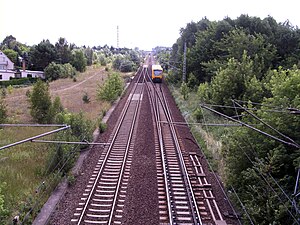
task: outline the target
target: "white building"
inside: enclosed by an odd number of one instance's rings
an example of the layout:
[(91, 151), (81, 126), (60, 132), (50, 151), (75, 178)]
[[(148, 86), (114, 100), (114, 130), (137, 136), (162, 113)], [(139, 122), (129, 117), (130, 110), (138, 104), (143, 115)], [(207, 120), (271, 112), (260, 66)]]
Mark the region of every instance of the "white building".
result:
[(31, 78), (29, 77), (36, 78), (40, 78), (44, 79), (45, 78), (44, 73), (43, 71), (35, 71), (25, 70), (25, 61), (23, 61), (22, 70), (19, 71), (21, 72), (17, 72), (13, 71), (14, 67), (14, 63), (1, 51), (0, 52), (0, 81), (3, 81), (10, 80), (10, 78)]
[(34, 71), (26, 70), (22, 70), (20, 71), (21, 75), (21, 78), (40, 78), (44, 79), (45, 78), (44, 73), (43, 71)]
[(3, 81), (10, 80), (11, 76), (12, 78), (16, 76), (15, 75), (14, 71), (10, 70), (0, 70), (0, 81)]
[(0, 52), (0, 81), (3, 80), (9, 80), (11, 76), (12, 77), (15, 77), (14, 70), (13, 72), (14, 67), (14, 63), (1, 51)]

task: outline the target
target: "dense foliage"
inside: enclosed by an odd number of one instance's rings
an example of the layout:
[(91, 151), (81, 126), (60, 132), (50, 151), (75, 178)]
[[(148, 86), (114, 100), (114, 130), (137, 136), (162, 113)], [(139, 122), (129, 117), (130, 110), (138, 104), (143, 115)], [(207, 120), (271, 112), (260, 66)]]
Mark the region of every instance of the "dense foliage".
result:
[[(221, 21), (210, 21), (206, 18), (199, 21), (189, 23), (186, 27), (181, 29), (181, 36), (174, 45), (170, 54), (161, 54), (160, 60), (164, 62), (168, 61), (169, 74), (166, 81), (176, 83), (180, 83), (182, 76), (183, 49), (185, 42), (187, 47), (187, 84), (190, 90), (196, 89), (198, 94), (199, 102), (223, 106), (232, 106), (235, 100), (249, 109), (249, 113), (245, 111), (228, 108), (215, 108), (220, 112), (232, 116), (238, 113), (242, 122), (253, 124), (259, 124), (258, 128), (269, 135), (268, 137), (254, 130), (246, 128), (232, 129), (229, 134), (222, 134), (222, 152), (225, 163), (226, 176), (224, 180), (228, 188), (234, 188), (254, 224), (292, 224), (299, 220), (299, 198), (295, 197), (295, 188), (297, 173), (300, 166), (300, 152), (299, 148), (300, 138), (300, 72), (298, 68), (300, 64), (300, 29), (293, 27), (289, 22), (277, 23), (271, 16), (263, 19), (242, 15), (234, 20), (226, 18)], [(198, 120), (202, 122), (203, 116), (198, 108)], [(249, 220), (245, 220), (243, 224), (248, 224)]]
[(38, 80), (34, 85), (31, 93), (29, 93), (30, 113), (34, 120), (39, 123), (51, 123), (55, 122), (56, 116), (59, 113), (63, 111), (63, 108), (61, 104), (59, 96), (58, 98), (57, 96), (53, 102), (52, 102), (49, 90), (48, 84), (40, 80)]
[(102, 86), (99, 86), (97, 93), (98, 98), (107, 101), (112, 102), (116, 100), (122, 93), (124, 88), (124, 84), (122, 78), (121, 78), (119, 73), (112, 73), (105, 82)]

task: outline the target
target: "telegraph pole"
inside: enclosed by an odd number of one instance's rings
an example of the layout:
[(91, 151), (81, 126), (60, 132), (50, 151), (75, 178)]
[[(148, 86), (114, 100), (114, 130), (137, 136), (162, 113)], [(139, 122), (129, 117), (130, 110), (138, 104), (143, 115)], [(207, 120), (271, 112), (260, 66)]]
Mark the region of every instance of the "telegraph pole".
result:
[(117, 26), (117, 48), (119, 48), (119, 26)]
[(183, 66), (183, 75), (182, 80), (184, 84), (186, 81), (186, 52), (187, 46), (185, 41), (184, 44), (184, 51)]

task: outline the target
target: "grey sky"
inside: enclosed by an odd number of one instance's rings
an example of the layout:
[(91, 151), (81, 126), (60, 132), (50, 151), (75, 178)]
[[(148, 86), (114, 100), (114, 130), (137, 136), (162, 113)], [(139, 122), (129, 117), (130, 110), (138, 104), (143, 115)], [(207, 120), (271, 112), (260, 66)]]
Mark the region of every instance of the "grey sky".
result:
[(264, 18), (269, 15), (275, 18), (279, 22), (283, 22), (288, 19), (294, 26), (300, 25), (299, 0), (287, 0), (283, 1), (273, 0), (250, 0), (246, 1), (240, 0), (186, 0), (182, 1), (160, 0), (143, 1), (133, 0), (85, 0), (81, 1), (73, 0), (0, 0), (1, 11), (0, 16), (0, 42), (8, 35), (12, 35), (16, 37), (18, 41), (31, 45), (37, 44), (44, 39), (49, 39), (53, 44), (57, 41), (59, 37), (65, 37), (69, 43), (74, 43), (79, 46), (84, 45), (90, 46), (107, 44), (117, 46), (117, 26), (119, 26), (119, 33), (120, 47), (137, 47), (148, 50), (156, 46), (171, 46), (179, 36), (179, 29), (192, 21), (197, 22), (205, 16), (210, 20), (221, 20), (225, 17), (228, 16), (234, 19), (242, 14)]

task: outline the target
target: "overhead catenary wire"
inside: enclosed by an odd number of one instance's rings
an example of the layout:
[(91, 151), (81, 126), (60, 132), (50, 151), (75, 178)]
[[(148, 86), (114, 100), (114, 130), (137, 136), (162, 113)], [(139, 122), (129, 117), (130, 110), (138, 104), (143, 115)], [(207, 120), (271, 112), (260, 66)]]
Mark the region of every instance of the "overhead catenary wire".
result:
[[(42, 186), (46, 186), (50, 187), (52, 182), (57, 178), (66, 165), (67, 163), (74, 155), (74, 154), (79, 151), (75, 150), (81, 145), (76, 145), (78, 146), (74, 146), (73, 148), (68, 154), (64, 159), (64, 157), (60, 159), (53, 169), (54, 172), (62, 162), (62, 165), (55, 175), (54, 177), (50, 177), (50, 178), (47, 182), (47, 179), (42, 181), (40, 185), (37, 188), (37, 190), (41, 188)], [(24, 224), (27, 220), (29, 216), (36, 208), (41, 201), (44, 196), (47, 192), (47, 188), (45, 188), (40, 196), (36, 199), (34, 203), (24, 217), (21, 223), (22, 224)], [(49, 173), (50, 165), (50, 163), (47, 169), (46, 168), (46, 173)], [(52, 163), (54, 159), (56, 157), (54, 156), (51, 161)], [(58, 149), (59, 147), (61, 145), (58, 145)]]
[(230, 186), (230, 187), (233, 191), (239, 202), (242, 207), (242, 208), (246, 214), (247, 217), (251, 224), (251, 225), (255, 225), (248, 212), (247, 211), (246, 207), (245, 206), (242, 202), (237, 193), (233, 187), (234, 186)]
[(238, 106), (249, 114), (260, 122), (262, 123), (269, 128), (284, 138), (293, 143), (300, 148), (300, 145), (297, 143), (292, 139), (286, 135), (282, 133), (265, 122), (257, 116), (251, 112), (247, 109), (242, 106), (237, 102), (234, 99), (233, 101), (234, 103), (238, 105)]
[[(266, 175), (269, 176), (276, 185), (280, 190), (282, 193), (287, 199), (295, 209), (298, 214), (299, 212), (299, 210), (296, 205), (295, 207), (294, 204), (292, 200), (280, 185), (272, 175), (268, 172), (267, 171)], [(263, 164), (263, 163), (261, 159), (258, 156), (252, 145), (251, 140), (250, 142), (247, 137), (247, 140), (247, 141), (250, 147), (251, 147), (250, 150), (251, 152), (255, 157), (262, 166)], [(250, 162), (254, 165), (253, 160), (252, 162), (250, 158), (247, 154), (246, 156)], [(239, 144), (238, 143), (239, 148), (244, 151), (244, 148)], [(245, 151), (244, 154), (246, 154)]]
[[(282, 204), (285, 209), (286, 209), (289, 214), (293, 219), (296, 223), (296, 224), (300, 224), (300, 223), (297, 219), (287, 207), (278, 194), (271, 185), (266, 178), (261, 172), (260, 170), (254, 167), (256, 170), (260, 175), (267, 185), (276, 196)], [(246, 152), (244, 152), (244, 153), (250, 162), (254, 165), (255, 165), (254, 163)]]
[(300, 147), (298, 145), (291, 142), (286, 141), (275, 136), (267, 133), (256, 128), (244, 122), (231, 118), (231, 117), (217, 111), (211, 108), (210, 108), (203, 104), (200, 104), (200, 106), (219, 115), (223, 117), (238, 123), (242, 124), (242, 125), (260, 133), (268, 137), (278, 141), (284, 144), (298, 148)]

